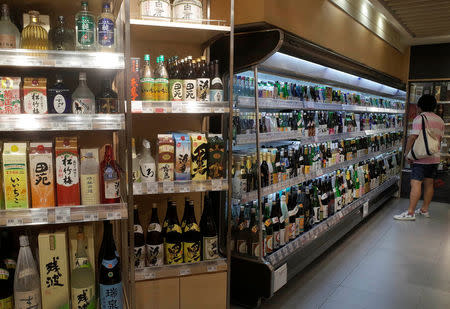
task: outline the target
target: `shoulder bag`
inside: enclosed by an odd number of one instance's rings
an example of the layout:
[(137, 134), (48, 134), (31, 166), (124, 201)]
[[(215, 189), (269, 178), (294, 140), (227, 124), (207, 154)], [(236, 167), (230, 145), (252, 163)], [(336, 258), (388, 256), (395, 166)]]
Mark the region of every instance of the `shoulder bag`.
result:
[(422, 129), (414, 143), (412, 148), (410, 152), (408, 153), (407, 158), (413, 160), (417, 160), (425, 158), (430, 157), (439, 152), (440, 146), (439, 140), (431, 134), (430, 129), (427, 129), (425, 124), (426, 116), (421, 113), (422, 123)]

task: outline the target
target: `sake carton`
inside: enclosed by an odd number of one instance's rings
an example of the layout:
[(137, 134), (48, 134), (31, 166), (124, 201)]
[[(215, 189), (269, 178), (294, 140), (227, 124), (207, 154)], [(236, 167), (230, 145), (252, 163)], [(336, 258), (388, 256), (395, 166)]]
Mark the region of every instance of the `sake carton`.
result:
[(191, 175), (190, 171), (191, 165), (191, 142), (189, 137), (187, 134), (179, 133), (174, 133), (173, 137), (175, 144), (175, 180), (190, 180)]
[(48, 114), (47, 93), (47, 88), (46, 86), (47, 82), (47, 78), (24, 78), (23, 93), (23, 98), (24, 112), (28, 114)]
[(68, 250), (67, 243), (67, 235), (66, 231), (58, 231), (53, 233), (43, 232), (38, 235), (39, 260), (41, 285), (42, 305), (42, 309), (61, 308), (68, 308), (70, 296), (70, 282), (69, 278), (70, 274), (69, 267), (69, 262), (67, 254)]
[(56, 170), (57, 206), (69, 206), (80, 205), (80, 185), (79, 181), (80, 175), (79, 168), (79, 160), (77, 138), (75, 137), (58, 137), (55, 142)]
[(5, 209), (24, 208), (29, 208), (29, 200), (27, 164), (27, 143), (4, 143), (3, 150), (3, 178), (5, 202)]
[(130, 89), (130, 93), (131, 101), (136, 101), (141, 99), (141, 95), (140, 74), (140, 65), (141, 61), (140, 58), (131, 58), (131, 64)]
[(207, 140), (205, 134), (199, 133), (189, 133), (191, 141), (191, 180), (207, 180)]
[(221, 134), (209, 134), (207, 138), (208, 144), (207, 170), (208, 179), (223, 179), (225, 172), (224, 166), (225, 144), (223, 138)]
[(55, 206), (54, 173), (52, 147), (52, 142), (46, 143), (31, 143), (30, 146), (29, 161), (30, 167), (30, 180), (32, 203), (32, 208), (47, 207), (51, 207)]
[(174, 181), (174, 158), (175, 154), (174, 147), (174, 142), (173, 138), (171, 134), (158, 134), (157, 139), (158, 137), (158, 155), (157, 157), (158, 163), (157, 173), (158, 181)]
[(17, 114), (21, 113), (21, 97), (20, 93), (21, 77), (0, 77), (0, 114)]

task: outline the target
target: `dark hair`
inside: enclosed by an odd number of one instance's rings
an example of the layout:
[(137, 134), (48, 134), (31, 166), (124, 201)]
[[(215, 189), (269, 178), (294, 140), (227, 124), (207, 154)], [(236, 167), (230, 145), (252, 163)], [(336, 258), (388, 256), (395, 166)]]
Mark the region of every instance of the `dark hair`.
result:
[(425, 94), (420, 97), (418, 101), (418, 107), (420, 107), (422, 111), (427, 112), (432, 112), (436, 109), (437, 103), (436, 99), (433, 95), (427, 94)]

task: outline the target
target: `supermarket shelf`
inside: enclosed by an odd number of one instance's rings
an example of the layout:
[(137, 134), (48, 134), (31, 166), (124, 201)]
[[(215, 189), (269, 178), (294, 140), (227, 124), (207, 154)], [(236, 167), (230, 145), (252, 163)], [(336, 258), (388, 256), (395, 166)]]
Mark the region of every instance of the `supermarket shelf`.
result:
[(215, 36), (222, 33), (226, 33), (231, 31), (231, 27), (222, 25), (192, 23), (147, 19), (131, 19), (130, 22), (132, 40), (137, 41), (135, 40), (148, 41), (150, 40), (155, 41), (165, 41), (181, 43), (196, 44), (200, 44), (204, 43)]
[(0, 117), (0, 131), (33, 131), (37, 130), (46, 131), (71, 131), (94, 130), (125, 130), (125, 118), (124, 114), (86, 114), (84, 115), (70, 114), (3, 114)]
[(0, 226), (17, 226), (40, 225), (53, 224), (74, 223), (96, 221), (126, 219), (128, 216), (127, 203), (117, 203), (115, 204), (106, 204), (83, 206), (62, 206), (47, 208), (8, 209), (6, 210), (0, 210)]
[(132, 113), (143, 114), (154, 114), (175, 113), (192, 114), (190, 113), (207, 114), (221, 114), (229, 112), (229, 102), (210, 102), (198, 101), (194, 102), (184, 101), (132, 101), (131, 103)]
[[(307, 181), (312, 180), (325, 175), (333, 172), (339, 169), (342, 169), (366, 160), (383, 155), (389, 155), (389, 153), (393, 151), (398, 150), (402, 146), (395, 146), (387, 149), (381, 150), (377, 152), (370, 153), (352, 160), (341, 162), (326, 168), (317, 171), (313, 171), (307, 175), (301, 175), (276, 184), (261, 188), (261, 196), (266, 196), (273, 193), (281, 191), (298, 184)], [(239, 199), (241, 203), (245, 203), (256, 200), (258, 197), (256, 189), (255, 191), (244, 193), (241, 198), (235, 196), (235, 199)]]
[(15, 49), (0, 49), (0, 66), (9, 66), (26, 67), (30, 68), (35, 67), (58, 68), (96, 69), (120, 70), (125, 68), (124, 53), (96, 52), (72, 51), (45, 51), (37, 50)]
[[(259, 108), (262, 109), (293, 109), (316, 110), (345, 111), (361, 112), (384, 113), (404, 114), (405, 110), (386, 108), (367, 106), (352, 105), (335, 103), (328, 103), (307, 101), (295, 100), (290, 100), (267, 98), (258, 98)], [(239, 96), (236, 103), (236, 107), (241, 108), (255, 108), (255, 99), (252, 97)]]
[(228, 190), (228, 183), (227, 179), (215, 179), (211, 180), (199, 180), (195, 181), (188, 180), (156, 182), (140, 183), (133, 183), (133, 195), (143, 195), (164, 194), (179, 193), (198, 192), (215, 191), (219, 191)]
[(180, 277), (184, 276), (225, 271), (227, 270), (227, 260), (224, 258), (219, 258), (219, 259), (208, 261), (203, 261), (195, 263), (189, 263), (173, 265), (166, 265), (160, 266), (146, 267), (142, 269), (136, 269), (135, 274), (135, 280), (140, 281), (158, 279), (174, 277)]

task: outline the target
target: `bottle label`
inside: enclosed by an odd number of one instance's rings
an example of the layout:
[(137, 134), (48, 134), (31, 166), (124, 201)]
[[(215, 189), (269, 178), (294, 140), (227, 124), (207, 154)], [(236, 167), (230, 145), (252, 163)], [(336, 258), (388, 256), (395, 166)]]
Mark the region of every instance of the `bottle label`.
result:
[[(164, 252), (166, 260), (166, 264), (178, 264), (183, 263), (183, 247), (181, 242), (171, 243), (165, 242), (164, 246), (165, 252)], [(180, 228), (180, 232), (181, 234), (181, 230)]]
[(146, 251), (147, 259), (148, 266), (162, 266), (164, 261), (163, 244), (155, 245), (148, 245), (147, 243), (146, 247)]
[(6, 258), (5, 260), (4, 258), (4, 262), (8, 270), (9, 269), (16, 269), (16, 261), (13, 259)]
[(145, 100), (155, 100), (154, 91), (154, 80), (153, 78), (143, 77), (145, 78), (141, 78), (140, 83), (141, 81), (141, 91), (142, 99)]
[(140, 172), (142, 177), (142, 181), (145, 182), (155, 182), (156, 180), (156, 164), (154, 163), (145, 163), (141, 165), (140, 166)]
[(75, 261), (75, 268), (90, 268), (91, 266), (87, 257), (77, 257)]
[(295, 223), (291, 223), (290, 225), (289, 223), (289, 239), (295, 239), (296, 235), (296, 225)]
[(280, 242), (280, 231), (274, 231), (273, 234), (273, 249), (275, 249), (279, 248)]
[(218, 251), (218, 237), (216, 236), (208, 237), (204, 236), (203, 239), (203, 259), (206, 260), (211, 260), (219, 258)]
[(286, 245), (285, 244), (286, 231), (285, 228), (281, 229), (280, 230), (279, 236), (280, 242), (279, 241), (280, 246)]
[(54, 98), (52, 104), (53, 104), (53, 108), (56, 112), (58, 114), (63, 114), (66, 108), (66, 101), (63, 95), (59, 94), (57, 94)]
[(275, 224), (279, 222), (279, 218), (277, 217), (273, 217), (272, 219), (272, 223)]
[(154, 80), (154, 90), (155, 100), (162, 101), (168, 101), (169, 99), (169, 80), (166, 78), (158, 78)]
[(72, 109), (74, 114), (89, 114), (94, 113), (94, 101), (90, 98), (78, 98), (73, 101)]
[(40, 294), (40, 290), (39, 289), (35, 289), (30, 291), (24, 292), (15, 291), (14, 294), (15, 309), (22, 309), (37, 308), (41, 308)]
[(153, 232), (161, 232), (162, 230), (161, 225), (158, 223), (150, 223), (148, 227), (147, 233), (148, 231), (148, 233)]
[(5, 269), (0, 269), (0, 280), (8, 280), (9, 276), (9, 271)]
[(252, 245), (252, 250), (253, 256), (259, 257), (260, 255), (260, 247), (259, 242), (253, 242)]
[(10, 48), (16, 48), (16, 39), (14, 35), (2, 34), (0, 34), (0, 48), (5, 48), (3, 49)]
[(241, 179), (241, 188), (240, 192), (247, 192), (247, 180), (245, 179)]
[(90, 46), (94, 44), (95, 42), (95, 33), (94, 35), (95, 24), (94, 17), (89, 15), (89, 16), (84, 15), (86, 16), (80, 16), (76, 22), (77, 30), (77, 39), (79, 44), (83, 46)]
[(121, 309), (123, 308), (122, 293), (122, 282), (118, 282), (120, 283), (113, 284), (111, 285), (99, 284), (100, 292), (100, 302), (101, 308), (106, 308)]
[(183, 80), (183, 100), (186, 101), (196, 101), (197, 99), (196, 95), (197, 93), (196, 80), (189, 80), (185, 79), (187, 80)]
[(105, 189), (105, 199), (115, 199), (120, 197), (120, 181), (118, 180), (106, 180), (105, 178), (105, 185), (104, 183)]
[(81, 200), (83, 205), (92, 205), (99, 204), (99, 181), (98, 176), (97, 174), (85, 175), (81, 174)]
[(245, 240), (240, 240), (238, 239), (237, 241), (238, 253), (245, 254), (249, 253), (248, 252), (247, 247), (247, 241)]
[(305, 219), (304, 215), (302, 215), (296, 219), (298, 219), (297, 229), (298, 227), (299, 233), (299, 234), (303, 232), (304, 232), (304, 225)]
[(183, 243), (184, 255), (184, 262), (187, 263), (191, 263), (200, 261), (200, 255), (201, 245), (200, 241), (195, 241), (193, 242), (185, 242)]
[(13, 296), (9, 296), (9, 297), (1, 299), (0, 300), (0, 309), (13, 309)]
[(95, 300), (94, 293), (95, 289), (94, 285), (91, 285), (84, 288), (73, 288), (71, 289), (72, 301), (72, 308), (81, 308), (94, 309), (95, 307)]
[(266, 235), (266, 253), (270, 253), (273, 252), (273, 235)]
[(170, 79), (169, 83), (170, 95), (170, 100), (173, 101), (182, 101), (183, 99), (183, 82), (182, 80), (174, 79)]
[(115, 44), (114, 43), (114, 21), (108, 18), (102, 18), (98, 20), (98, 44), (101, 46), (106, 47), (110, 47)]
[[(174, 19), (190, 20), (194, 20), (199, 21), (203, 18), (202, 6), (198, 5), (194, 2), (190, 1), (179, 1), (173, 8), (173, 15)], [(201, 3), (200, 1), (197, 2)]]
[(210, 79), (208, 78), (198, 78), (197, 81), (197, 97), (199, 101), (210, 101)]
[(224, 92), (223, 90), (211, 89), (210, 90), (210, 101), (215, 102), (223, 102), (224, 98)]
[(134, 233), (141, 234), (143, 235), (143, 229), (141, 225), (137, 224), (135, 224), (134, 227)]
[(150, 0), (148, 1), (141, 1), (141, 15), (144, 16), (159, 17), (170, 18), (170, 15), (171, 11), (170, 4), (168, 1), (154, 0)]
[(79, 183), (78, 164), (78, 157), (71, 153), (64, 153), (57, 156), (56, 159), (56, 166), (57, 184), (67, 187), (70, 187)]
[[(145, 266), (145, 250), (146, 250), (145, 246), (141, 246), (137, 247), (134, 247), (135, 264), (135, 268), (138, 269), (143, 269)], [(141, 230), (142, 232), (142, 227)]]
[(24, 95), (24, 109), (25, 113), (30, 114), (46, 114), (48, 113), (47, 106), (47, 97), (43, 92), (37, 91), (30, 91)]
[(117, 258), (112, 259), (114, 260), (102, 260), (102, 264), (105, 268), (109, 269), (113, 269), (119, 262)]
[(101, 113), (111, 114), (112, 113), (118, 113), (118, 99), (114, 98), (98, 98), (97, 100), (98, 108), (98, 112)]

